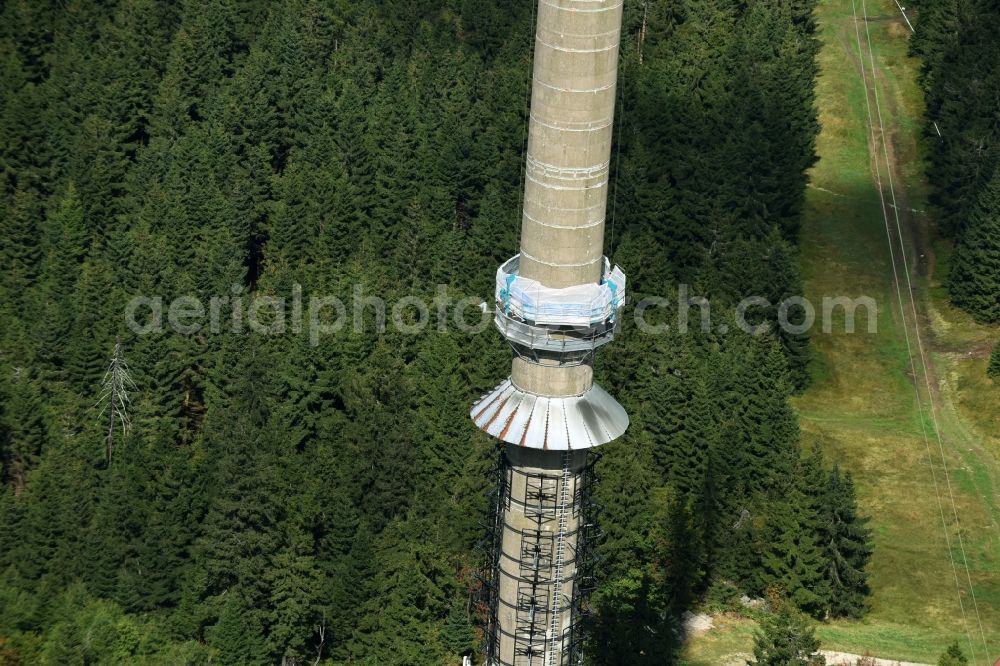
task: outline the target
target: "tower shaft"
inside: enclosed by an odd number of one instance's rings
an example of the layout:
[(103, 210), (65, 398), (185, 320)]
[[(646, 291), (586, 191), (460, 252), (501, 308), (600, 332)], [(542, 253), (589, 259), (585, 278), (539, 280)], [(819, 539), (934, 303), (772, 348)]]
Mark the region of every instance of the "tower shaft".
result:
[(538, 0), (533, 80), (519, 256), (504, 264), (498, 272), (496, 325), (515, 351), (510, 379), (475, 404), (471, 416), (482, 429), (506, 442), (497, 512), (488, 659), (490, 666), (569, 666), (579, 654), (577, 624), (586, 549), (581, 536), (589, 529), (584, 505), (588, 449), (615, 439), (628, 427), (628, 416), (615, 400), (594, 383), (592, 361), (595, 350), (613, 339), (624, 298), (625, 277), (616, 266), (614, 272), (603, 255), (623, 0)]
[[(617, 85), (617, 73), (623, 0), (539, 0), (538, 6), (520, 250), (520, 276), (536, 280), (547, 287), (560, 288), (601, 281), (603, 265), (603, 249)], [(523, 390), (544, 395), (580, 395), (590, 388), (593, 380), (590, 365), (558, 368), (514, 358), (511, 381)]]
[(575, 631), (574, 615), (579, 597), (578, 588), (580, 568), (579, 537), (584, 518), (581, 501), (587, 455), (585, 450), (559, 453), (512, 446), (506, 448), (501, 505), (500, 543), (496, 568), (496, 588), (494, 637), (490, 666), (559, 666), (571, 664), (575, 639), (580, 637)]
[(600, 281), (602, 276), (603, 240), (607, 204), (623, 0), (539, 0), (522, 222), (520, 275), (555, 289)]

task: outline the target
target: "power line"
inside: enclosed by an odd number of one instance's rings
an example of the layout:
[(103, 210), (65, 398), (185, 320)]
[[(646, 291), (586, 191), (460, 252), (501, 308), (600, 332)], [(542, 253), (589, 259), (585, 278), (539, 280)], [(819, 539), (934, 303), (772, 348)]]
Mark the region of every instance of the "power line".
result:
[[(614, 189), (612, 200), (611, 228), (609, 248), (609, 257), (613, 255), (617, 212), (617, 202), (618, 196), (621, 160), (621, 147), (624, 128), (625, 104), (625, 82), (627, 71), (627, 60), (621, 57), (621, 72), (619, 79), (617, 92), (620, 97), (620, 103), (618, 115), (618, 138), (616, 147)], [(628, 28), (630, 24), (628, 19), (630, 8), (626, 0), (623, 11), (624, 15), (623, 30)], [(641, 54), (641, 43), (637, 48), (637, 53)]]
[(875, 77), (875, 63), (867, 12), (866, 0), (861, 0), (864, 17), (873, 78), (873, 93), (878, 116), (883, 149), (886, 161), (887, 173), (893, 206), (895, 221), (914, 324), (914, 331), (919, 352), (935, 435), (938, 443), (945, 478), (957, 530), (957, 537), (961, 552), (975, 612), (985, 652), (985, 659), (989, 659), (989, 649), (979, 611), (961, 531), (961, 526), (955, 500), (936, 411), (933, 402), (933, 397), (927, 365), (927, 359), (921, 337), (919, 323), (903, 238), (889, 158), (888, 149)]
[[(871, 155), (874, 163), (876, 181), (889, 249), (894, 284), (900, 310), (907, 353), (912, 373), (915, 380), (917, 375), (909, 333), (906, 323), (906, 314), (902, 299), (902, 291), (889, 224), (884, 191), (877, 153)], [(920, 422), (936, 499), (940, 514), (945, 542), (955, 581), (957, 597), (967, 638), (975, 660), (975, 655), (962, 595), (957, 568), (952, 549), (935, 469), (925, 422), (921, 416)], [(860, 69), (866, 100), (866, 113), (873, 146), (877, 143), (874, 121), (868, 90), (868, 79), (865, 70), (865, 57), (861, 40), (856, 0), (852, 0), (852, 6), (860, 64)], [(915, 397), (918, 413), (922, 414), (923, 409), (918, 386), (914, 384)], [(887, 170), (891, 170), (887, 157), (886, 165)], [(877, 81), (873, 80), (873, 88), (877, 88)], [(874, 78), (874, 60), (872, 60)]]
[(905, 12), (905, 8), (901, 6), (899, 0), (895, 0), (896, 4), (900, 11), (904, 19), (909, 27), (911, 31), (915, 33), (915, 28), (911, 23)]

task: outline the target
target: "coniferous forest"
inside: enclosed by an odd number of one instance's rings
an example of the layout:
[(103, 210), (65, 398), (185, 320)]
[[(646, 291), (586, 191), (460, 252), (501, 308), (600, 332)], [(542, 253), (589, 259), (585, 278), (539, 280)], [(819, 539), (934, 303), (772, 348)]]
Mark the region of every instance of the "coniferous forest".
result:
[(934, 203), (940, 211), (942, 235), (954, 239), (955, 247), (948, 284), (952, 302), (970, 313), (978, 322), (1000, 323), (1000, 121), (1000, 50), (996, 37), (1000, 22), (996, 4), (987, 0), (946, 0), (941, 2), (920, 3), (921, 16), (912, 45), (913, 51), (923, 60), (922, 83), (927, 101), (929, 161), (928, 177), (934, 187)]
[[(224, 325), (141, 333), (126, 324), (126, 306), (135, 296), (200, 299), (333, 295), (350, 304), (357, 293), (394, 302), (403, 297), (490, 300), (496, 266), (516, 252), (534, 18), (532, 0), (190, 0), (185, 2), (38, 0), (4, 3), (0, 20), (0, 252), (0, 664), (455, 664), (479, 643), (481, 550), (498, 450), (468, 419), (469, 405), (509, 372), (510, 352), (490, 327), (472, 335), (445, 325), (436, 309), (406, 314), (415, 332), (380, 326), (377, 308), (362, 306), (360, 324), (313, 340), (305, 329), (264, 334)], [(871, 536), (856, 506), (851, 477), (801, 445), (789, 397), (808, 383), (809, 340), (803, 335), (711, 330), (647, 335), (626, 316), (619, 341), (599, 357), (596, 373), (632, 416), (629, 433), (601, 450), (597, 499), (603, 508), (588, 652), (591, 664), (671, 664), (679, 642), (679, 615), (694, 604), (738, 605), (740, 596), (780, 595), (814, 619), (864, 615)], [(777, 302), (801, 292), (796, 239), (818, 126), (813, 104), (816, 47), (811, 0), (652, 0), (627, 3), (620, 80), (621, 97), (607, 253), (628, 272), (633, 304), (650, 295), (676, 302), (680, 284), (711, 301), (713, 319), (722, 320), (749, 294)], [(954, 285), (977, 285), (979, 236), (995, 241), (1000, 187), (957, 134), (935, 159), (938, 172), (969, 186), (954, 204), (953, 232), (968, 240), (955, 261)], [(954, 297), (987, 320), (1000, 316), (971, 286)], [(928, 86), (945, 80), (950, 57), (929, 69)], [(754, 316), (773, 324), (778, 311), (762, 307)]]

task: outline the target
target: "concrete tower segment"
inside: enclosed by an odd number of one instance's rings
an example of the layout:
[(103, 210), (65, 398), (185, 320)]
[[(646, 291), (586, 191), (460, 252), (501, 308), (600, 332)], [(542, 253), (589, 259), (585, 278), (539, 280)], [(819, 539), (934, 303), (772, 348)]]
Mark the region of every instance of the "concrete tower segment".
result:
[(588, 534), (595, 530), (587, 510), (588, 450), (619, 437), (629, 425), (626, 411), (593, 380), (592, 360), (596, 349), (613, 340), (625, 298), (625, 276), (617, 266), (613, 270), (603, 253), (623, 0), (539, 0), (520, 253), (498, 269), (495, 323), (514, 351), (511, 377), (475, 404), (470, 415), (480, 428), (504, 442), (490, 572), (491, 610), (488, 631), (488, 663), (492, 666), (567, 666), (580, 663), (579, 615), (587, 581)]
[(622, 10), (622, 0), (541, 0), (539, 4), (531, 105), (521, 241), (520, 274), (553, 289), (602, 281), (604, 229), (608, 194)]

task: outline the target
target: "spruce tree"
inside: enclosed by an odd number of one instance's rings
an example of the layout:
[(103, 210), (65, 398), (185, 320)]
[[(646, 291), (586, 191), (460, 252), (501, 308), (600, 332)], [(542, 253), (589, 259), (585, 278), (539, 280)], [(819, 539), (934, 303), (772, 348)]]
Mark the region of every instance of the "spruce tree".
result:
[(664, 581), (664, 591), (668, 606), (675, 616), (679, 616), (690, 607), (703, 581), (705, 561), (700, 526), (694, 520), (691, 502), (686, 502), (679, 497), (667, 501), (667, 507), (663, 541), (657, 545), (659, 563)]
[(933, 85), (933, 77), (936, 73), (942, 59), (946, 56), (958, 34), (958, 0), (939, 0), (941, 1), (924, 3), (920, 8), (915, 27), (915, 32), (910, 45), (911, 51), (923, 58), (922, 77), (925, 90), (931, 89)]
[(0, 247), (0, 265), (4, 266), (0, 278), (0, 288), (4, 297), (4, 308), (10, 310), (9, 316), (19, 316), (23, 310), (16, 309), (25, 302), (27, 288), (34, 283), (37, 277), (41, 255), (38, 230), (38, 221), (41, 213), (37, 198), (32, 192), (18, 191), (14, 193), (11, 204), (3, 211), (0, 220), (0, 233), (5, 240)]
[(964, 666), (968, 664), (968, 660), (965, 656), (958, 642), (954, 641), (942, 655), (938, 661), (938, 666)]
[(634, 383), (636, 399), (633, 410), (633, 418), (641, 422), (642, 431), (650, 437), (654, 459), (665, 483), (669, 482), (681, 493), (691, 497), (702, 486), (708, 452), (714, 439), (715, 431), (707, 385), (700, 365), (693, 354), (689, 338), (664, 337), (657, 340), (654, 348), (659, 362), (644, 365), (652, 372)]
[(799, 609), (817, 616), (822, 614), (824, 603), (829, 594), (824, 572), (826, 563), (823, 550), (817, 542), (818, 519), (799, 480), (803, 477), (797, 476), (789, 480), (783, 491), (779, 491), (780, 500), (774, 501), (769, 508), (768, 523), (762, 534), (762, 551), (760, 568), (757, 574), (758, 590), (773, 588), (780, 590)]
[(73, 335), (72, 343), (65, 347), (65, 370), (71, 385), (87, 395), (93, 394), (100, 386), (107, 367), (109, 350), (113, 348), (118, 325), (124, 319), (121, 307), (125, 300), (120, 298), (112, 268), (101, 257), (84, 261), (80, 271), (80, 275), (72, 295)]
[[(290, 550), (281, 526), (294, 519), (291, 515), (293, 491), (290, 479), (296, 477), (296, 468), (281, 456), (281, 425), (274, 421), (273, 380), (264, 370), (270, 361), (253, 342), (238, 340), (227, 353), (227, 359), (235, 366), (232, 390), (214, 414), (218, 418), (206, 427), (205, 446), (217, 466), (213, 475), (208, 508), (192, 550), (197, 561), (197, 577), (191, 576), (189, 593), (197, 599), (198, 610), (209, 617), (219, 612), (228, 595), (238, 595), (241, 605), (236, 611), (252, 632), (263, 640), (269, 623), (303, 612), (296, 599), (288, 599), (289, 588), (308, 578), (311, 566), (308, 553), (298, 544)], [(258, 649), (257, 654), (265, 661), (281, 658), (281, 651), (293, 638), (285, 629), (281, 646), (273, 645)], [(220, 624), (226, 618), (216, 615)], [(303, 599), (306, 609), (311, 604)]]
[(71, 181), (51, 212), (45, 228), (44, 239), (45, 252), (40, 293), (40, 305), (44, 324), (38, 343), (39, 355), (47, 365), (47, 369), (57, 378), (62, 378), (66, 375), (62, 368), (66, 357), (66, 346), (71, 340), (71, 329), (74, 318), (73, 292), (82, 268), (81, 264), (87, 252), (89, 243), (83, 208), (75, 187)]
[(748, 666), (816, 666), (825, 664), (825, 659), (817, 654), (820, 644), (808, 619), (788, 604), (772, 596), (770, 600), (773, 609), (762, 619), (760, 628), (755, 633), (753, 653), (754, 661), (748, 662)]
[(794, 333), (788, 328), (804, 325), (804, 314), (800, 308), (788, 308), (787, 319), (790, 326), (783, 325), (778, 316), (780, 304), (793, 297), (801, 297), (804, 293), (802, 281), (798, 273), (796, 251), (782, 239), (775, 228), (766, 239), (767, 248), (765, 256), (764, 279), (769, 300), (774, 304), (774, 319), (778, 338), (788, 361), (788, 376), (791, 386), (797, 391), (805, 390), (809, 380), (807, 367), (811, 357), (808, 332), (802, 333)]
[(150, 612), (164, 608), (174, 608), (180, 603), (184, 577), (188, 570), (192, 546), (206, 512), (207, 492), (203, 466), (194, 458), (202, 453), (174, 447), (158, 439), (143, 440), (137, 435), (132, 446), (126, 447), (122, 467), (128, 469), (127, 484), (114, 501), (124, 505), (120, 512), (126, 515), (131, 529), (123, 537), (129, 561), (117, 574), (115, 598), (129, 611)]
[(11, 483), (15, 491), (19, 493), (25, 489), (29, 471), (36, 467), (47, 444), (44, 404), (36, 383), (23, 368), (9, 382), (0, 395), (3, 399), (3, 410), (0, 414), (0, 434), (4, 444), (0, 461), (3, 473), (2, 480)]
[(441, 662), (444, 654), (438, 621), (446, 617), (449, 607), (448, 588), (455, 583), (446, 563), (437, 552), (436, 541), (432, 536), (438, 532), (427, 519), (411, 517), (405, 521), (397, 521), (387, 527), (382, 539), (383, 549), (377, 556), (378, 575), (372, 583), (377, 592), (362, 611), (364, 617), (354, 640), (356, 652), (372, 663), (402, 665), (427, 661)]
[(441, 642), (450, 655), (464, 655), (470, 653), (477, 647), (478, 643), (475, 637), (466, 607), (467, 603), (463, 600), (452, 601), (449, 612), (441, 631)]
[(988, 376), (995, 378), (1000, 377), (1000, 341), (995, 345), (991, 355), (987, 371)]
[(209, 643), (213, 650), (216, 662), (223, 666), (254, 666), (268, 663), (265, 655), (262, 635), (259, 626), (247, 612), (244, 604), (239, 598), (238, 591), (232, 590), (226, 595), (218, 621), (209, 633)]
[(957, 243), (949, 282), (952, 302), (968, 311), (979, 321), (991, 323), (1000, 322), (1000, 170), (998, 170), (984, 190), (972, 212), (965, 232)]
[(871, 591), (868, 582), (867, 566), (873, 551), (871, 530), (867, 526), (868, 520), (859, 515), (852, 477), (835, 468), (828, 473), (826, 485), (820, 495), (822, 502), (818, 528), (820, 544), (826, 557), (825, 581), (829, 602), (827, 609), (833, 617), (861, 617), (866, 610), (865, 601)]
[(303, 660), (314, 653), (310, 644), (318, 626), (322, 626), (322, 619), (318, 611), (321, 591), (320, 572), (314, 556), (312, 538), (296, 525), (292, 525), (285, 536), (286, 546), (272, 558), (265, 575), (271, 593), (266, 603), (270, 611), (266, 614), (268, 653), (289, 661)]
[(714, 393), (718, 414), (725, 419), (723, 430), (728, 434), (717, 443), (719, 461), (725, 466), (719, 471), (731, 475), (726, 484), (735, 491), (751, 496), (762, 496), (779, 487), (785, 487), (795, 468), (799, 455), (798, 426), (796, 417), (787, 401), (790, 390), (785, 357), (778, 342), (770, 335), (752, 336), (733, 334), (726, 339), (721, 367), (715, 378)]
[(594, 597), (595, 615), (593, 637), (593, 659), (595, 664), (602, 666), (625, 663), (647, 666), (669, 662), (677, 647), (677, 630), (675, 618), (667, 612), (668, 602), (661, 587), (650, 572), (639, 569), (631, 569), (623, 576), (601, 586), (600, 590)]

